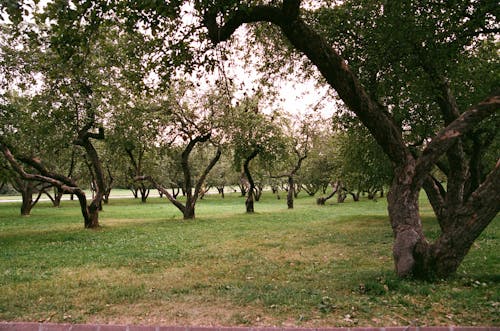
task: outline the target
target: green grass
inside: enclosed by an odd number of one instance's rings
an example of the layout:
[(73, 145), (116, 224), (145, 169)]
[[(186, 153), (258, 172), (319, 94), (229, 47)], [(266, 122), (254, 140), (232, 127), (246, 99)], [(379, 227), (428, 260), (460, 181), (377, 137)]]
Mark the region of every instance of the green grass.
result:
[[(499, 294), (498, 219), (493, 222), (477, 241), (455, 277), (433, 283), (396, 279), (391, 254), (392, 234), (387, 218), (385, 200), (352, 202), (317, 207), (313, 198), (300, 197), (294, 210), (287, 210), (285, 201), (276, 199), (269, 194), (256, 204), (256, 214), (244, 214), (244, 200), (236, 195), (229, 195), (224, 199), (212, 194), (198, 203), (196, 221), (183, 221), (177, 209), (160, 198), (149, 199), (147, 205), (131, 199), (113, 199), (101, 214), (101, 229), (85, 230), (76, 202), (64, 201), (57, 210), (44, 201), (36, 206), (29, 217), (19, 217), (19, 203), (0, 203), (0, 320), (71, 322), (222, 325), (383, 326), (416, 324), (421, 325), (499, 325)], [(423, 199), (422, 208), (426, 231), (432, 237), (438, 230), (427, 202)]]

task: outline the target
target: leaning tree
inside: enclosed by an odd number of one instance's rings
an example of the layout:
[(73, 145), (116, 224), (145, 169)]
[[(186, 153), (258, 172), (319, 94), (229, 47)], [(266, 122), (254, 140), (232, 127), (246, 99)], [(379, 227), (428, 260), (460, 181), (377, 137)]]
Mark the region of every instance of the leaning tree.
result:
[[(345, 104), (367, 128), (391, 161), (394, 170), (393, 179), (388, 197), (388, 211), (395, 238), (393, 249), (396, 269), (399, 276), (432, 277), (445, 277), (455, 272), (475, 240), (496, 215), (500, 206), (500, 161), (469, 190), (463, 190), (468, 184), (469, 163), (462, 147), (465, 136), (487, 118), (491, 119), (497, 113), (500, 100), (497, 90), (487, 92), (470, 104), (460, 104), (457, 100), (448, 70), (456, 63), (464, 63), (474, 53), (479, 42), (477, 36), (495, 32), (496, 7), (490, 2), (477, 2), (461, 1), (452, 7), (445, 3), (413, 2), (372, 3), (375, 9), (363, 17), (365, 22), (376, 22), (378, 18), (387, 23), (371, 29), (379, 31), (381, 37), (410, 41), (408, 49), (419, 58), (401, 70), (417, 70), (426, 74), (436, 93), (436, 104), (428, 104), (426, 99), (420, 101), (426, 105), (422, 109), (435, 109), (441, 114), (440, 129), (427, 136), (417, 150), (406, 141), (407, 128), (391, 106), (373, 92), (373, 87), (362, 83), (364, 71), (350, 66), (342, 54), (342, 47), (327, 38), (328, 29), (323, 29), (324, 20), (312, 14), (320, 13), (330, 20), (341, 18), (325, 4), (321, 4), (314, 9), (302, 8), (300, 0), (233, 2), (196, 0), (194, 14), (205, 27), (207, 33), (198, 36), (207, 36), (214, 45), (227, 42), (239, 27), (246, 24), (273, 32), (280, 31), (281, 44), (274, 43), (276, 52), (266, 52), (272, 57), (287, 47), (305, 57), (307, 63), (318, 70), (324, 80), (334, 89)], [(419, 211), (418, 199), (420, 190), (430, 182), (430, 173), (443, 156), (450, 160), (446, 198), (439, 200), (441, 213), (437, 213), (442, 232), (435, 242), (430, 243), (423, 232)], [(155, 25), (158, 21), (179, 15), (179, 4), (165, 2), (164, 6), (145, 6), (141, 12), (148, 12), (148, 23)], [(342, 6), (352, 8), (354, 13), (362, 11), (367, 1), (346, 1)], [(372, 81), (377, 87), (379, 78), (389, 75), (395, 66), (376, 72)], [(395, 49), (380, 47), (387, 53), (378, 53), (377, 58), (384, 60), (387, 54), (398, 53)], [(344, 43), (353, 44), (357, 41), (347, 37)], [(259, 33), (258, 38), (264, 38), (273, 34)], [(412, 116), (423, 117), (423, 113), (413, 112)], [(450, 51), (454, 56), (439, 56)], [(435, 58), (445, 59), (436, 63)], [(393, 42), (394, 47), (402, 43)], [(442, 187), (438, 187), (443, 198)], [(404, 58), (397, 63), (404, 64)], [(384, 44), (379, 38), (378, 45)], [(283, 63), (274, 59), (274, 63)]]

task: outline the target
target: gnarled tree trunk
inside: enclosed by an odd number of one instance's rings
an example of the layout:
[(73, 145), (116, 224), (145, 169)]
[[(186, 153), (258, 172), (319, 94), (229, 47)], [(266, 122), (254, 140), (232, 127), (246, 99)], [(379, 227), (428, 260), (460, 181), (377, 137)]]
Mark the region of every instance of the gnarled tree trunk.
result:
[[(90, 140), (91, 139), (104, 140), (104, 128), (99, 128), (97, 134), (89, 131), (95, 123), (90, 122), (79, 131), (77, 139), (74, 140), (74, 144), (81, 146), (85, 149), (90, 172), (93, 177), (94, 189), (95, 190), (92, 201), (88, 207), (88, 219), (86, 219), (85, 228), (94, 228), (99, 227), (99, 220), (98, 218), (99, 212), (102, 208), (102, 202), (106, 189), (105, 177), (100, 159), (96, 150)], [(82, 205), (82, 197), (80, 193), (79, 200)]]

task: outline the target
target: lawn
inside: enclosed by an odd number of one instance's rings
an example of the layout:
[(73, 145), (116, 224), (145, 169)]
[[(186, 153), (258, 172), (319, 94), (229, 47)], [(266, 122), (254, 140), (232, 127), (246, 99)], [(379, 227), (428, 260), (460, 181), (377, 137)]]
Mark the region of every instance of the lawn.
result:
[[(428, 282), (401, 280), (395, 278), (391, 253), (392, 235), (387, 216), (385, 199), (316, 206), (313, 198), (303, 196), (295, 201), (295, 210), (287, 210), (285, 199), (278, 200), (266, 193), (253, 215), (244, 214), (244, 199), (235, 195), (227, 195), (225, 199), (213, 194), (198, 203), (196, 221), (182, 221), (180, 212), (164, 200), (152, 197), (145, 205), (134, 199), (112, 199), (101, 214), (101, 229), (85, 231), (76, 201), (63, 201), (61, 208), (52, 208), (48, 202), (40, 202), (29, 217), (19, 217), (19, 203), (0, 203), (0, 320), (84, 323), (195, 325), (293, 325), (314, 327), (325, 326), (458, 325), (500, 325), (500, 275), (498, 238), (500, 231), (497, 218), (477, 241), (455, 277), (446, 281)], [(422, 200), (423, 220), (429, 236), (435, 236), (438, 229), (427, 202)]]

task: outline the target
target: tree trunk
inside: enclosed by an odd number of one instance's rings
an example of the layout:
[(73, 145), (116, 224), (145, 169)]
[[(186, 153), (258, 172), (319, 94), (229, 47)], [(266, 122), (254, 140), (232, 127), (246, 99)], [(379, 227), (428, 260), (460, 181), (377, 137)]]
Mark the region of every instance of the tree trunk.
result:
[(27, 184), (29, 185), (25, 185), (25, 190), (24, 188), (21, 192), (22, 198), (21, 211), (21, 215), (24, 216), (29, 216), (32, 209), (34, 205), (33, 202), (33, 196), (32, 198), (33, 193), (33, 189), (31, 185), (31, 183)]
[(244, 162), (243, 167), (244, 174), (249, 184), (248, 192), (247, 198), (245, 202), (246, 208), (246, 212), (249, 213), (253, 213), (254, 211), (255, 189), (255, 184), (250, 172), (249, 165), (251, 161), (252, 160), (257, 156), (259, 152), (259, 148), (257, 148), (251, 152), (247, 157)]
[(338, 185), (337, 190), (337, 202), (339, 203), (343, 203), (347, 197), (347, 194), (343, 184), (341, 181), (338, 181), (337, 184)]
[(262, 195), (263, 190), (263, 186), (259, 184), (254, 187), (254, 197), (255, 201), (259, 202)]
[(100, 228), (99, 227), (99, 210), (97, 209), (90, 212), (89, 213), (85, 223), (85, 228), (92, 229)]
[[(43, 187), (40, 182), (35, 182), (21, 178), (15, 178), (12, 184), (16, 191), (20, 192), (22, 197), (22, 201), (21, 205), (20, 212), (22, 216), (29, 216), (33, 208), (37, 203), (42, 195), (48, 187)], [(33, 201), (33, 194), (37, 192), (37, 197)]]
[(84, 218), (84, 227), (88, 229), (94, 229), (99, 228), (99, 208), (95, 199), (87, 206), (87, 200), (84, 192), (77, 188), (74, 193), (77, 195), (79, 201), (82, 214)]
[[(150, 192), (151, 191), (147, 188), (141, 183), (141, 188), (140, 186), (139, 191), (141, 198), (141, 203), (146, 203), (148, 197)], [(161, 195), (160, 196), (161, 198)]]
[(418, 210), (418, 192), (413, 192), (410, 185), (400, 183), (404, 181), (395, 179), (393, 184), (387, 196), (389, 215), (394, 236), (393, 255), (397, 274), (401, 277), (409, 277), (415, 274), (419, 258), (417, 256), (417, 247), (419, 247), (420, 251), (425, 250), (427, 243), (422, 232), (422, 224)]
[(358, 191), (359, 192), (354, 193), (356, 192), (349, 192), (349, 193), (352, 197), (354, 202), (358, 202), (360, 198), (360, 192)]
[(60, 207), (62, 198), (64, 194), (64, 191), (58, 188), (54, 188), (54, 193), (53, 206), (56, 207)]
[(183, 219), (186, 220), (190, 220), (195, 219), (195, 207), (196, 201), (193, 200), (193, 198), (191, 198), (190, 201), (186, 201), (185, 210), (184, 208), (183, 215)]
[(245, 202), (246, 210), (247, 213), (254, 213), (254, 189), (252, 188), (248, 190), (248, 194)]
[(247, 189), (245, 185), (240, 183), (239, 185), (238, 183), (239, 190), (240, 188), (241, 197), (242, 197), (246, 196), (247, 192)]
[(88, 208), (89, 210), (88, 214), (89, 218), (86, 222), (85, 228), (94, 228), (99, 227), (98, 215), (100, 210), (102, 210), (102, 201), (106, 190), (105, 177), (101, 162), (97, 152), (90, 139), (104, 140), (104, 128), (99, 128), (97, 134), (89, 131), (94, 124), (92, 120), (79, 131), (77, 139), (75, 139), (74, 144), (81, 146), (85, 149), (88, 160), (89, 171), (94, 178), (93, 184), (93, 200)]
[(287, 205), (288, 209), (293, 209), (294, 207), (295, 188), (295, 185), (293, 176), (289, 176), (288, 179), (288, 184), (287, 201)]
[(296, 184), (295, 183), (294, 190), (294, 198), (298, 198), (298, 196), (301, 190), (301, 186)]
[(338, 181), (333, 184), (332, 185), (333, 190), (330, 195), (329, 195), (326, 197), (319, 197), (316, 201), (317, 205), (325, 205), (326, 201), (333, 197), (337, 192), (339, 189), (340, 185)]
[(320, 187), (316, 185), (312, 184), (302, 184), (301, 187), (305, 190), (308, 195), (312, 197), (313, 196), (319, 191)]

